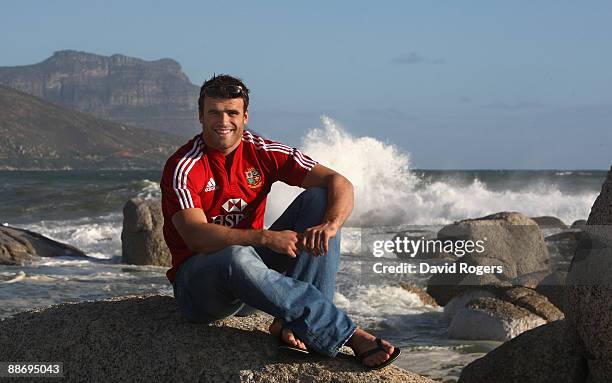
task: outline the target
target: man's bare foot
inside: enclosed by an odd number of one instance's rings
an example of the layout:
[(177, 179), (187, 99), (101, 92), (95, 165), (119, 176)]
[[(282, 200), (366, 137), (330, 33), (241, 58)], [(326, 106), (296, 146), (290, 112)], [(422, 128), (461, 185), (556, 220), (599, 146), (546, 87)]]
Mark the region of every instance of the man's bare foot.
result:
[[(376, 337), (359, 328), (357, 329), (346, 345), (353, 349), (355, 355), (359, 355), (365, 352), (377, 348)], [(363, 359), (363, 364), (369, 367), (373, 367), (379, 365), (389, 359), (390, 355), (394, 352), (395, 348), (388, 342), (382, 339), (382, 344), (385, 351), (380, 351)]]
[(271, 335), (278, 338), (282, 332), (282, 340), (289, 345), (300, 348), (300, 349), (307, 350), (305, 344), (300, 340), (296, 338), (291, 330), (286, 328), (282, 328), (283, 323), (281, 319), (275, 318), (269, 327), (269, 331)]
[(269, 327), (269, 331), (272, 336), (277, 337), (279, 336), (282, 328), (282, 320), (278, 318), (274, 318), (273, 322), (271, 323)]

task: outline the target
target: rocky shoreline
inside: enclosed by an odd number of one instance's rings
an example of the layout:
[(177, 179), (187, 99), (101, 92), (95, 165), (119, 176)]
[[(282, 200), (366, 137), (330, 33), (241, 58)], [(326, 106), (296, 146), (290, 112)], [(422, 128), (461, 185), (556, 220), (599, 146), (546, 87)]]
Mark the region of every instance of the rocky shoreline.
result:
[[(487, 240), (489, 244), (483, 252), (459, 257), (454, 254), (441, 252), (416, 255), (419, 262), (436, 262), (463, 263), (473, 266), (502, 266), (502, 273), (478, 275), (474, 274), (440, 273), (432, 275), (428, 282), (426, 291), (414, 286), (402, 285), (407, 290), (416, 293), (424, 304), (443, 306), (448, 326), (448, 336), (452, 339), (497, 340), (505, 343), (464, 368), (459, 382), (605, 382), (612, 373), (612, 253), (612, 174), (611, 170), (586, 222), (575, 221), (570, 227), (554, 217), (530, 217), (514, 212), (502, 212), (479, 218), (466, 219), (446, 226), (438, 232), (436, 239), (448, 241)], [(125, 204), (122, 238), (124, 263), (169, 266), (170, 257), (163, 242), (161, 229), (163, 222), (158, 201), (132, 199)], [(48, 256), (65, 255), (67, 251), (79, 256), (78, 249), (45, 238), (35, 233), (5, 227), (0, 229), (0, 264), (25, 264), (37, 255)], [(341, 365), (312, 362), (286, 365), (267, 360), (265, 365), (246, 374), (232, 372), (224, 375), (226, 380), (269, 381), (263, 370), (277, 375), (280, 371), (293, 379), (308, 371), (312, 371), (312, 381), (377, 381), (367, 373), (367, 379), (355, 376), (364, 373), (352, 370), (341, 378), (332, 371), (345, 371)], [(17, 317), (35, 321), (37, 315), (42, 317), (67, 315), (62, 310), (81, 310), (77, 305), (62, 305), (34, 312), (19, 314), (0, 322), (3, 332), (18, 335), (24, 330), (12, 319)], [(122, 297), (112, 300), (119, 307), (138, 311), (138, 306), (151, 304), (166, 312), (175, 305), (170, 297)], [(261, 326), (253, 322), (262, 318), (231, 318), (219, 325), (231, 327), (250, 323), (252, 332)], [(391, 381), (425, 381), (409, 374), (394, 376)], [(84, 310), (94, 310), (93, 305), (107, 306), (108, 301), (84, 303)], [(21, 352), (18, 345), (10, 337), (5, 340), (13, 352)], [(554, 228), (560, 232), (544, 237), (543, 228)], [(551, 252), (557, 252), (562, 262), (555, 264), (551, 262)], [(93, 358), (86, 363), (98, 364)], [(159, 329), (160, 323), (152, 326)]]
[(552, 322), (527, 331), (465, 367), (459, 379), (460, 383), (481, 382), (535, 382), (576, 382), (601, 383), (608, 382), (612, 374), (612, 169), (608, 174), (601, 191), (594, 204), (586, 224), (582, 228), (584, 232), (577, 246), (568, 272), (564, 289), (563, 310), (567, 319)]

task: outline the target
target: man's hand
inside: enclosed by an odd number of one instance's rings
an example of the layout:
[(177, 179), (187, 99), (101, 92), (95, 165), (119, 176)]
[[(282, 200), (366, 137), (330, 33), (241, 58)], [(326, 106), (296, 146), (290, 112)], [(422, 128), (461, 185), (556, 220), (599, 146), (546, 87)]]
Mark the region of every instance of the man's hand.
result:
[(286, 254), (293, 258), (297, 257), (297, 250), (298, 234), (295, 232), (290, 230), (276, 231), (264, 230), (264, 245), (277, 253)]
[(307, 251), (316, 256), (322, 255), (328, 252), (328, 242), (330, 238), (333, 238), (349, 216), (353, 208), (354, 200), (354, 195), (353, 186), (348, 179), (335, 171), (317, 163), (304, 179), (301, 186), (306, 189), (313, 187), (319, 187), (327, 189), (327, 205), (326, 210), (320, 225), (314, 226), (304, 231), (299, 238), (299, 248)]
[(328, 252), (328, 241), (336, 235), (338, 230), (338, 226), (331, 223), (325, 223), (309, 228), (303, 233), (299, 235), (299, 247), (305, 250), (315, 256), (321, 256)]

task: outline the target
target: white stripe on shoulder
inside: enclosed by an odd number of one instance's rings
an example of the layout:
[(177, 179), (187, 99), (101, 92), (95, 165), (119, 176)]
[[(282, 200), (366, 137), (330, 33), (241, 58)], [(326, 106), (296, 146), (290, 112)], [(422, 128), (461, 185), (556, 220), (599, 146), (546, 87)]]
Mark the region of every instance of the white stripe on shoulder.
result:
[[(200, 136), (194, 142), (192, 147), (181, 159), (176, 166), (173, 177), (173, 186), (178, 198), (181, 209), (193, 208), (193, 201), (189, 191), (186, 186), (187, 174), (202, 155), (202, 141)], [(187, 167), (187, 172), (184, 171)]]
[(184, 168), (185, 168), (185, 164), (191, 161), (193, 155), (197, 152), (199, 145), (199, 139), (196, 139), (190, 151), (185, 154), (178, 163), (175, 168), (173, 180), (173, 184), (175, 191), (179, 197), (179, 202), (182, 209), (190, 207), (188, 197), (182, 187), (180, 182)]
[(313, 167), (316, 165), (316, 162), (306, 157), (300, 150), (296, 149), (296, 154), (295, 152), (296, 157), (300, 158), (303, 162), (312, 168)]
[(258, 150), (262, 149), (268, 151), (273, 148), (285, 149), (291, 151), (292, 149), (291, 147), (278, 143), (272, 142), (267, 144), (264, 139), (258, 136), (254, 136), (250, 133), (246, 131), (246, 138), (243, 134), (242, 141), (249, 142), (254, 144)]
[(191, 194), (191, 193), (187, 187), (187, 183), (188, 175), (191, 170), (193, 167), (199, 160), (202, 156), (203, 152), (201, 145), (200, 148), (195, 157), (187, 168), (184, 173), (182, 188), (186, 193), (188, 197), (189, 201), (190, 207), (193, 208), (195, 207), (193, 201)]
[(310, 171), (314, 165), (315, 164), (310, 164), (306, 162), (306, 159), (301, 156), (301, 152), (298, 151), (300, 150), (295, 149), (293, 153), (293, 157), (296, 162), (297, 163), (304, 168)]
[(308, 170), (312, 170), (312, 169), (316, 164), (316, 162), (312, 160), (305, 157), (302, 152), (295, 148), (292, 148), (286, 145), (274, 142), (266, 143), (261, 137), (253, 136), (250, 132), (246, 132), (242, 137), (243, 141), (253, 143), (257, 150), (271, 151), (276, 152), (280, 152), (291, 155), (299, 165)]

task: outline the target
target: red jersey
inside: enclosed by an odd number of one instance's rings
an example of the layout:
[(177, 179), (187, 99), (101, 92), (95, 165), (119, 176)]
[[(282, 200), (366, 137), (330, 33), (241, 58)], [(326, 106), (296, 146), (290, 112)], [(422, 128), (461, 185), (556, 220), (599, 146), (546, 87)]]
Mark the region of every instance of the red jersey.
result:
[(168, 279), (173, 282), (179, 265), (194, 254), (187, 246), (172, 223), (172, 216), (179, 210), (190, 208), (199, 208), (203, 210), (209, 223), (219, 224), (234, 228), (251, 229), (263, 229), (266, 199), (273, 183), (279, 181), (299, 187), (310, 170), (317, 163), (297, 149), (253, 135), (249, 131), (244, 131), (241, 142), (234, 152), (226, 157), (220, 152), (205, 145), (200, 134), (196, 136), (176, 151), (166, 162), (161, 181), (164, 238), (172, 256), (172, 267), (166, 274)]

